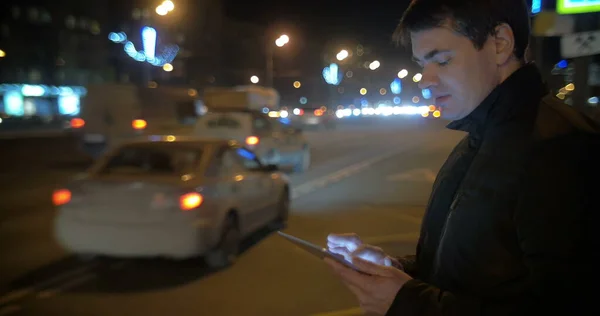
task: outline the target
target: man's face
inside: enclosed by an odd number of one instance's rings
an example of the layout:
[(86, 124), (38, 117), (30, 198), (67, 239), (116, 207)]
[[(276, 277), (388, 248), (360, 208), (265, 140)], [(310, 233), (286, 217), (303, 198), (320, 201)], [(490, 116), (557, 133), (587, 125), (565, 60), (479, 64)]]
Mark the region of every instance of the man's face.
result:
[(450, 120), (457, 120), (463, 118), (472, 112), (489, 94), (500, 83), (496, 61), (496, 49), (492, 40), (488, 40), (482, 50), (477, 50), (469, 39), (445, 27), (440, 27), (411, 33), (413, 57), (423, 69), (422, 78), (418, 85), (422, 89), (430, 89), (436, 105), (442, 108), (443, 117)]

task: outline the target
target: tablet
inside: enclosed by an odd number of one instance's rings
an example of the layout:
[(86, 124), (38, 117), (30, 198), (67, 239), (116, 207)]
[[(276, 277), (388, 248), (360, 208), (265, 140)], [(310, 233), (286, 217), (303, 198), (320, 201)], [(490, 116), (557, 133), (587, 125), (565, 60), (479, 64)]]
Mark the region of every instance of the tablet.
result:
[(291, 235), (278, 231), (278, 233), (280, 236), (293, 243), (300, 248), (317, 257), (321, 259), (329, 258), (348, 267), (360, 272), (363, 273), (350, 262), (349, 262), (341, 255), (332, 253), (325, 248), (319, 246)]

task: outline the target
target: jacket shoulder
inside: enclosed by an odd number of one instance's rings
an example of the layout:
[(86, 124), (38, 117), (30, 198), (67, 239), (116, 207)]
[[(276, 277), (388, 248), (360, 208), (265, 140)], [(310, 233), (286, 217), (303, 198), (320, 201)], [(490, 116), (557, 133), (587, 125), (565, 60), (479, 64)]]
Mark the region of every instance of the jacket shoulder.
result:
[(533, 130), (534, 138), (538, 140), (547, 140), (571, 136), (590, 134), (600, 135), (600, 123), (573, 107), (566, 104), (555, 98), (550, 94), (540, 100)]

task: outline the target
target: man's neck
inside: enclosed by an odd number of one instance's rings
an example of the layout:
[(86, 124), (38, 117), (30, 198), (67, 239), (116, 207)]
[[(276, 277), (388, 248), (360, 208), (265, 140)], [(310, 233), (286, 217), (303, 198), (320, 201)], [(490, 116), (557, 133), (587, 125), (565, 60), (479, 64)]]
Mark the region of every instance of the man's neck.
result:
[(503, 65), (500, 66), (499, 69), (498, 75), (499, 79), (498, 85), (499, 85), (503, 82), (509, 77), (516, 71), (525, 65), (525, 62), (517, 59), (513, 57)]

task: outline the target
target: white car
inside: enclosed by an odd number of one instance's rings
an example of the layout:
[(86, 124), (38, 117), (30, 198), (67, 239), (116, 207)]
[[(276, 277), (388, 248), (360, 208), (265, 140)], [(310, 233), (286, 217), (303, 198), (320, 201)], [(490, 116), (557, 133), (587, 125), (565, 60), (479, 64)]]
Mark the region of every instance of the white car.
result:
[(150, 136), (122, 144), (105, 155), (84, 175), (53, 192), (52, 200), (58, 211), (55, 221), (55, 237), (61, 246), (71, 252), (83, 255), (104, 255), (114, 257), (162, 257), (181, 259), (203, 256), (210, 267), (222, 267), (232, 263), (238, 252), (240, 240), (266, 225), (281, 227), (286, 223), (289, 209), (290, 191), (288, 177), (272, 165), (263, 165), (253, 152), (236, 141), (192, 138), (188, 136)]
[(211, 110), (197, 120), (193, 133), (194, 135), (203, 137), (207, 136), (238, 140), (254, 151), (262, 158), (264, 163), (277, 165), (281, 168), (291, 168), (296, 172), (303, 172), (309, 169), (311, 160), (309, 144), (305, 138), (301, 129), (294, 128), (259, 111), (234, 109)]

